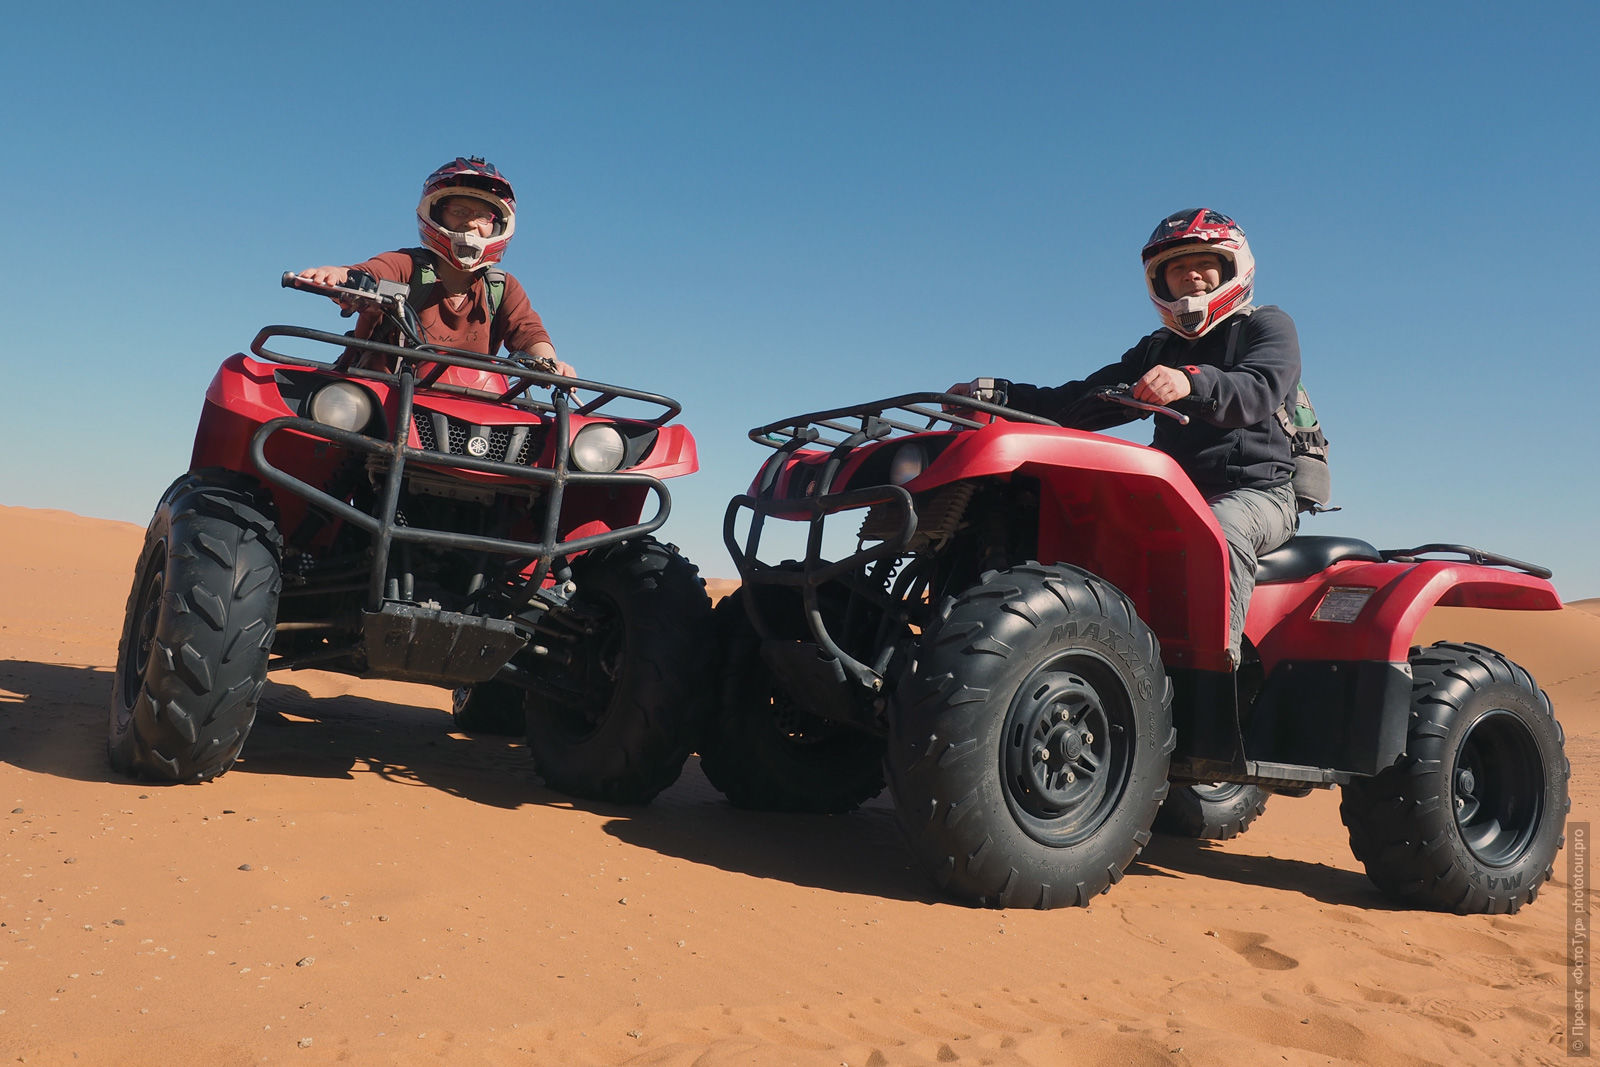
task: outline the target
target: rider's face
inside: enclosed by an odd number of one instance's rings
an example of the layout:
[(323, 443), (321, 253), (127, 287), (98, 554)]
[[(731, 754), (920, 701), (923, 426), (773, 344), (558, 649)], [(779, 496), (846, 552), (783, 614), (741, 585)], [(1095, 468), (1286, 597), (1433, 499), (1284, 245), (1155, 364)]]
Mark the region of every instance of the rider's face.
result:
[(483, 201), (469, 196), (453, 196), (442, 201), (439, 210), (439, 219), (448, 230), (464, 233), (475, 233), (482, 238), (492, 236), (496, 225), (495, 212)]
[(1192, 253), (1173, 258), (1163, 265), (1163, 279), (1174, 299), (1210, 292), (1220, 286), (1222, 261), (1220, 256), (1212, 253)]

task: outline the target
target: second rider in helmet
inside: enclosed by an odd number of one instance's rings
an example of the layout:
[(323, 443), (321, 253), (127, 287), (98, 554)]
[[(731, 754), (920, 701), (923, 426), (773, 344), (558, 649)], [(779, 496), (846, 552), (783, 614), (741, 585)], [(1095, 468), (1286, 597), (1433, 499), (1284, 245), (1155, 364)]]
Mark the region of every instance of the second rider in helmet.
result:
[[(1235, 666), (1239, 663), (1246, 610), (1253, 591), (1257, 557), (1289, 540), (1298, 527), (1297, 501), (1291, 483), (1294, 471), (1288, 440), (1274, 415), (1300, 382), (1301, 362), (1296, 330), (1290, 317), (1276, 306), (1251, 307), (1255, 265), (1243, 230), (1231, 219), (1210, 209), (1191, 209), (1161, 220), (1142, 252), (1147, 290), (1164, 324), (1113, 362), (1083, 379), (1052, 388), (1015, 384), (1009, 388), (1008, 405), (1084, 429), (1102, 429), (1143, 416), (1127, 407), (1102, 402), (1086, 410), (1079, 402), (1103, 387), (1131, 382), (1134, 399), (1176, 407), (1191, 417), (1186, 426), (1167, 418), (1155, 419), (1153, 446), (1175, 458), (1210, 504), (1230, 548), (1230, 600), (1229, 652)], [(952, 387), (952, 391), (972, 395), (977, 382)]]
[[(493, 165), (477, 157), (457, 158), (434, 171), (425, 181), (417, 209), (417, 224), (423, 247), (382, 253), (359, 264), (310, 268), (300, 275), (321, 284), (342, 285), (352, 270), (413, 286), (412, 301), (429, 342), (494, 355), (502, 347), (550, 361), (557, 373), (572, 375), (573, 369), (558, 359), (550, 337), (521, 284), (512, 275), (491, 268), (500, 261), (515, 230), (516, 212), (513, 188)], [(378, 324), (378, 315), (368, 312), (357, 321), (356, 336), (368, 337)], [(434, 277), (431, 285), (422, 284), (418, 274), (425, 267)], [(452, 367), (451, 375), (473, 377), (475, 373)]]

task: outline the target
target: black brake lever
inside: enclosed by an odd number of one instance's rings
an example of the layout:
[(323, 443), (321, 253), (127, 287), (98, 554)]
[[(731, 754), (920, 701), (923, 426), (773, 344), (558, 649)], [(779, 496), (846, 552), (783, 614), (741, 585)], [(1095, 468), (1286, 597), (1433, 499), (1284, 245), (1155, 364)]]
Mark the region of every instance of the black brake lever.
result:
[(1170, 407), (1141, 401), (1131, 397), (1131, 387), (1124, 384), (1104, 388), (1093, 394), (1100, 399), (1132, 408), (1173, 418), (1181, 425), (1188, 425), (1191, 420), (1187, 415)]

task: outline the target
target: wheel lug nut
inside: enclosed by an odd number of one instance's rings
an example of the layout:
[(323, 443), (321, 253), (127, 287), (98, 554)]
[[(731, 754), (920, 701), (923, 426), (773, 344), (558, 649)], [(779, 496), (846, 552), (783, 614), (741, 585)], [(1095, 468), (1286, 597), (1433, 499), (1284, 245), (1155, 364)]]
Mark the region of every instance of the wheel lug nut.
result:
[(1069, 784), (1075, 783), (1075, 774), (1069, 770), (1065, 776), (1065, 781)]

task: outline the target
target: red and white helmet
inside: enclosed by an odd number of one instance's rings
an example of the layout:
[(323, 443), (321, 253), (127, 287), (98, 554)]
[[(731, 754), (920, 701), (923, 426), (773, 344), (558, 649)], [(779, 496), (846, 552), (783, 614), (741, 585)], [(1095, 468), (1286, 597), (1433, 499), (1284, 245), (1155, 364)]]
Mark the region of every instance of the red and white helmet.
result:
[[(435, 170), (426, 180), (417, 209), (418, 228), (423, 245), (462, 270), (478, 271), (500, 261), (513, 234), (515, 226), (515, 202), (512, 187), (494, 166), (480, 157), (457, 158)], [(494, 231), (489, 237), (447, 229), (438, 219), (438, 207), (444, 199), (458, 196), (472, 197), (485, 202), (497, 216)]]
[[(1166, 328), (1191, 341), (1205, 335), (1227, 317), (1250, 304), (1254, 278), (1254, 261), (1244, 231), (1230, 218), (1211, 209), (1199, 208), (1174, 213), (1160, 222), (1145, 245), (1142, 253), (1147, 289)], [(1164, 264), (1177, 257), (1199, 252), (1215, 254), (1222, 260), (1221, 283), (1210, 292), (1174, 299), (1164, 280)]]

